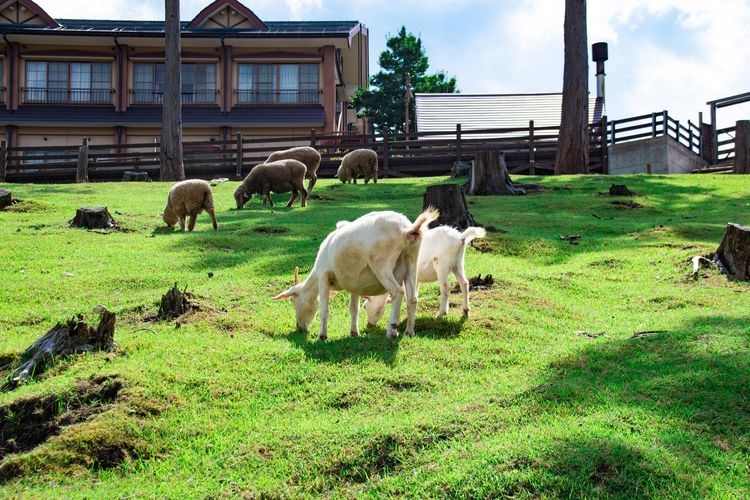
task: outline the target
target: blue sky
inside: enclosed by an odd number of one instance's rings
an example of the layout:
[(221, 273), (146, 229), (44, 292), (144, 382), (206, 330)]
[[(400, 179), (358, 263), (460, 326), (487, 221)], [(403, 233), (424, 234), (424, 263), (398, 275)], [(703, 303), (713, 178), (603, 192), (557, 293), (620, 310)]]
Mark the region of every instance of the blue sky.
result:
[[(240, 0), (262, 19), (272, 21), (295, 20), (359, 20), (370, 29), (371, 72), (378, 71), (377, 56), (384, 49), (387, 35), (396, 33), (402, 25), (422, 39), (430, 61), (430, 71), (444, 70), (457, 78), (459, 90), (464, 93), (511, 93), (560, 92), (562, 87), (564, 0), (329, 0)], [(707, 101), (750, 91), (750, 40), (750, 0), (588, 0), (588, 43), (608, 41), (610, 59), (606, 65), (606, 88), (608, 116), (616, 119), (666, 110), (676, 119), (696, 122), (700, 111), (708, 121)], [(36, 0), (53, 18), (132, 19), (164, 19), (164, 0)], [(750, 119), (750, 103), (719, 110), (719, 126), (732, 125), (736, 119)], [(195, 16), (211, 0), (181, 0), (181, 19), (188, 20)], [(594, 64), (590, 63), (590, 92), (595, 93)]]

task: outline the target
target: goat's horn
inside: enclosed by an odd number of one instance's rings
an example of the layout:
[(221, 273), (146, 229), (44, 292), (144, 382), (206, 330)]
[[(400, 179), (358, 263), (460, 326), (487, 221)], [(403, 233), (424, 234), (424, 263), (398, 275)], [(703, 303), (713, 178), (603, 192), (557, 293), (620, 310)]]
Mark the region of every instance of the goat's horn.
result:
[(295, 266), (294, 273), (294, 283), (295, 285), (299, 284), (299, 267), (297, 266)]

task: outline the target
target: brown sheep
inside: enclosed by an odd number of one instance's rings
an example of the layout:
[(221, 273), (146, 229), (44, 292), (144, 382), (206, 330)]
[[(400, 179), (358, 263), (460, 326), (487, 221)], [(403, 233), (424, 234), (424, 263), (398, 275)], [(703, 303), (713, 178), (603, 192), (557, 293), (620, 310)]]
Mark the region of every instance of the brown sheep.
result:
[(377, 152), (369, 149), (356, 149), (346, 154), (342, 159), (339, 169), (337, 171), (336, 176), (343, 184), (351, 180), (356, 184), (358, 176), (364, 177), (365, 184), (372, 178), (374, 183), (377, 183), (378, 164)]
[(273, 209), (273, 203), (269, 192), (280, 193), (292, 192), (292, 196), (286, 206), (290, 207), (301, 192), (301, 207), (306, 206), (307, 192), (304, 187), (304, 182), (306, 167), (302, 162), (292, 159), (288, 159), (255, 165), (234, 192), (234, 196), (238, 209), (242, 209), (245, 203), (250, 199), (253, 194), (261, 194), (263, 199), (262, 204), (264, 209), (267, 201)]
[(162, 215), (164, 222), (171, 228), (179, 221), (181, 231), (185, 230), (185, 218), (189, 215), (188, 231), (193, 231), (197, 215), (205, 209), (211, 218), (214, 231), (218, 228), (214, 210), (214, 206), (211, 188), (208, 182), (198, 179), (191, 179), (176, 183), (170, 190), (168, 194), (167, 204)]
[(319, 152), (313, 148), (308, 146), (301, 146), (271, 153), (265, 163), (286, 159), (294, 159), (302, 162), (307, 167), (306, 178), (309, 179), (307, 189), (308, 193), (312, 190), (317, 180), (317, 171), (321, 162), (321, 156)]

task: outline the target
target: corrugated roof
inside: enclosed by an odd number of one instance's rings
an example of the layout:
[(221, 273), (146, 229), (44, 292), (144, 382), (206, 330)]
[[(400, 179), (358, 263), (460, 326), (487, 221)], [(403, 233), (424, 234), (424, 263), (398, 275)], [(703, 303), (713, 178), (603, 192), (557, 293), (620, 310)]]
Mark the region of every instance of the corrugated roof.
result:
[[(308, 37), (348, 37), (353, 29), (359, 25), (359, 21), (296, 21), (266, 22), (268, 30), (252, 28), (210, 29), (199, 28), (190, 30), (186, 28), (190, 21), (182, 21), (181, 26), (181, 35), (189, 37), (193, 35), (202, 37), (214, 34), (241, 38), (246, 37), (288, 37), (298, 35)], [(105, 35), (110, 36), (114, 34), (136, 34), (144, 36), (163, 36), (165, 25), (164, 21), (97, 20), (69, 19), (56, 19), (60, 27), (20, 26), (11, 24), (5, 25), (0, 25), (0, 32), (17, 33), (39, 33)]]
[[(437, 94), (417, 93), (415, 97), (417, 130), (421, 132), (455, 131), (456, 124), (460, 123), (463, 131), (499, 128), (528, 128), (531, 119), (536, 127), (559, 126), (562, 106), (562, 93), (528, 94)], [(589, 103), (589, 123), (598, 122), (604, 114), (604, 101), (590, 96)], [(481, 136), (472, 135), (477, 138)]]

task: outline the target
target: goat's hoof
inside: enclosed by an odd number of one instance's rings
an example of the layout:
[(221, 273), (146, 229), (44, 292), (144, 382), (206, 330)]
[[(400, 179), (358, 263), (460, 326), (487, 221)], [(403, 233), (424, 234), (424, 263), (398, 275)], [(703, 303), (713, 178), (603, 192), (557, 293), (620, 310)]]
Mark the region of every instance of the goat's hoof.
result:
[(397, 338), (398, 336), (398, 331), (394, 330), (392, 331), (388, 331), (386, 336), (389, 338)]
[(468, 309), (464, 309), (463, 312), (463, 317), (468, 318), (470, 315), (470, 310)]
[(438, 313), (435, 318), (437, 319), (441, 319), (445, 317), (446, 315), (446, 313)]
[(350, 334), (351, 337), (359, 337), (360, 335), (358, 331), (351, 331)]
[(367, 324), (367, 328), (370, 328), (376, 326), (376, 323), (372, 323), (368, 322)]
[(327, 335), (323, 336), (324, 335), (320, 335), (317, 340), (320, 342), (324, 342), (327, 341)]
[(414, 337), (414, 331), (409, 331), (405, 332), (407, 336), (412, 337)]

